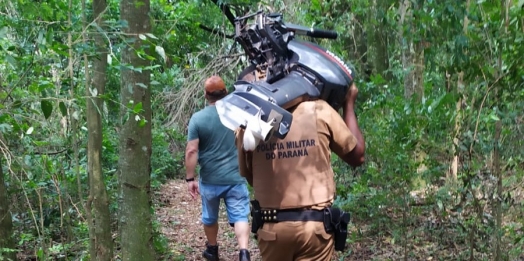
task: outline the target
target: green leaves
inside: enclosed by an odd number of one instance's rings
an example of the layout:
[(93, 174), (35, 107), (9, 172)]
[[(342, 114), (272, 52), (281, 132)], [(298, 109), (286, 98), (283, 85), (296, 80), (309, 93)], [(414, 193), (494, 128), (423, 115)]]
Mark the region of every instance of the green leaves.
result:
[(138, 114), (142, 112), (142, 102), (140, 102), (136, 104), (135, 105), (132, 110), (134, 114)]
[(143, 83), (136, 83), (136, 85), (142, 88), (147, 89), (147, 85), (146, 85)]
[(66, 106), (64, 102), (59, 102), (59, 108), (63, 117), (67, 116), (67, 110)]
[(48, 100), (41, 100), (40, 106), (42, 111), (45, 118), (46, 119), (48, 119), (50, 117), (53, 110), (53, 107), (52, 103)]
[[(139, 34), (138, 36), (142, 41), (146, 41), (150, 43), (154, 46), (154, 50), (156, 54), (157, 54), (162, 58), (163, 62), (166, 62), (167, 60), (166, 52), (165, 52), (164, 48), (160, 45), (150, 40), (158, 40), (158, 38), (154, 35), (150, 33), (145, 33), (147, 34)], [(151, 61), (157, 60), (158, 59), (148, 54), (146, 51), (142, 50), (137, 50), (137, 54), (141, 57), (143, 57)]]
[(126, 113), (124, 117), (124, 123), (128, 121), (130, 119), (134, 119), (135, 122), (137, 122), (139, 127), (144, 127), (147, 123), (148, 122), (145, 118), (145, 117), (141, 115), (144, 112), (143, 107), (143, 103), (139, 102), (135, 104), (134, 101), (130, 100), (128, 104)]
[(431, 104), (427, 107), (427, 111), (429, 115), (430, 114), (435, 111), (439, 109), (445, 104), (449, 105), (452, 100), (452, 95), (449, 93), (445, 93), (433, 100)]
[(12, 129), (11, 125), (10, 125), (6, 123), (0, 123), (0, 133), (6, 133), (12, 130)]
[(158, 39), (157, 37), (150, 33), (145, 33), (147, 34), (140, 34), (138, 35), (141, 40), (147, 40), (148, 37), (152, 39)]
[(140, 116), (140, 112), (141, 114), (143, 111), (143, 106), (142, 102), (138, 102), (140, 103), (135, 104), (132, 110), (133, 114), (135, 114), (135, 121), (137, 121), (139, 126), (139, 127), (143, 127), (146, 125), (147, 121), (144, 117)]
[(4, 26), (0, 28), (0, 39), (4, 39), (7, 35), (9, 31), (9, 27), (5, 26)]
[(155, 49), (156, 53), (162, 57), (164, 62), (168, 61), (167, 60), (164, 48), (161, 46), (157, 45), (156, 47), (155, 45)]

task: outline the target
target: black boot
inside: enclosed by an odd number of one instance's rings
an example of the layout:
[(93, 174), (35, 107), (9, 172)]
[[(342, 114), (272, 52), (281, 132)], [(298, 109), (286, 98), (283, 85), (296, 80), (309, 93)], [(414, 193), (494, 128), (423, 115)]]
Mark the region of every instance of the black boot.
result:
[(250, 254), (248, 250), (246, 249), (241, 249), (239, 253), (239, 261), (251, 261), (250, 256)]
[(218, 244), (213, 246), (206, 242), (206, 250), (204, 250), (203, 255), (204, 258), (209, 261), (217, 261), (219, 260), (218, 249)]

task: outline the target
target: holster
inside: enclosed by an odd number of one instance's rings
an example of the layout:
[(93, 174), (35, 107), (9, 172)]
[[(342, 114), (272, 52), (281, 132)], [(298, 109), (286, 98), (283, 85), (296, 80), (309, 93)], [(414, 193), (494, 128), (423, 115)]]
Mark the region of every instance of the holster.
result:
[(263, 222), (260, 204), (259, 204), (258, 200), (255, 199), (250, 201), (252, 207), (251, 208), (251, 213), (252, 221), (251, 232), (255, 234), (257, 233), (258, 229), (262, 227), (263, 226)]
[(336, 251), (344, 251), (346, 247), (347, 232), (347, 228), (350, 221), (350, 213), (345, 212), (338, 208), (330, 207), (325, 209), (324, 220), (324, 227), (327, 233), (334, 233), (334, 242)]

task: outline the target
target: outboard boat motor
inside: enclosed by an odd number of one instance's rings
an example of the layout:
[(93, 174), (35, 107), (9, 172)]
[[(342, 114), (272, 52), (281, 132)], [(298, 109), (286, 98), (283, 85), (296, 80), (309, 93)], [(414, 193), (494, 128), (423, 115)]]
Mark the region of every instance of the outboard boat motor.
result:
[[(281, 14), (269, 14), (259, 11), (253, 14), (235, 19), (235, 41), (241, 45), (248, 57), (250, 65), (242, 71), (234, 85), (235, 90), (215, 103), (221, 121), (228, 129), (235, 130), (240, 127), (245, 129), (244, 140), (244, 149), (248, 151), (254, 150), (260, 141), (268, 141), (273, 135), (281, 139), (287, 135), (292, 123), (292, 114), (287, 110), (304, 101), (318, 99), (323, 99), (337, 111), (342, 105), (348, 90), (353, 82), (354, 76), (353, 70), (334, 54), (314, 43), (294, 39), (294, 35), (304, 35), (312, 37), (336, 39), (338, 33), (330, 31), (283, 23)], [(250, 24), (246, 23), (250, 18), (254, 18), (256, 23)]]

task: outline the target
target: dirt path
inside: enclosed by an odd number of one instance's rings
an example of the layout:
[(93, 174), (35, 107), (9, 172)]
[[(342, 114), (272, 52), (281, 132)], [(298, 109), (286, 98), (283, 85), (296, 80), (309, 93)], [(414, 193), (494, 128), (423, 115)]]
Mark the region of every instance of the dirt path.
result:
[[(169, 260), (176, 261), (182, 261), (205, 260), (201, 256), (206, 241), (201, 222), (201, 205), (200, 198), (192, 200), (187, 192), (187, 187), (184, 180), (169, 180), (155, 195), (155, 203), (157, 219), (161, 224), (161, 231), (169, 242), (169, 248), (172, 254)], [(219, 224), (219, 233), (218, 240), (220, 248), (220, 253), (221, 261), (234, 261), (238, 260), (238, 250), (233, 228), (231, 228), (227, 222), (227, 218), (223, 202), (221, 202)], [(369, 247), (362, 247), (361, 242), (351, 246), (351, 257), (341, 258), (337, 252), (332, 260), (344, 260), (348, 261), (359, 260), (385, 260), (383, 259), (373, 259), (373, 254), (377, 255), (376, 251), (371, 251)], [(250, 249), (252, 261), (259, 261), (261, 260), (255, 240), (251, 236), (250, 243)]]
[[(206, 241), (201, 221), (201, 203), (200, 198), (195, 200), (191, 199), (187, 192), (187, 187), (184, 180), (170, 180), (157, 192), (156, 199), (157, 197), (156, 212), (157, 218), (161, 224), (161, 230), (164, 235), (169, 241), (169, 246), (174, 256), (171, 260), (189, 261), (198, 260), (203, 260), (202, 253)], [(233, 261), (238, 260), (238, 255), (237, 244), (233, 229), (227, 222), (227, 218), (224, 204), (221, 203), (220, 209), (218, 241), (221, 261)], [(259, 252), (255, 241), (251, 237), (250, 242), (251, 261), (260, 261)]]

